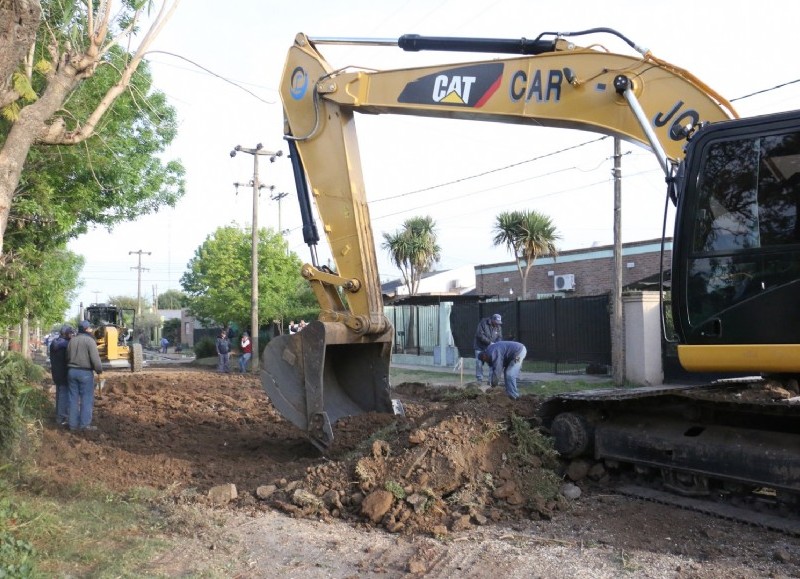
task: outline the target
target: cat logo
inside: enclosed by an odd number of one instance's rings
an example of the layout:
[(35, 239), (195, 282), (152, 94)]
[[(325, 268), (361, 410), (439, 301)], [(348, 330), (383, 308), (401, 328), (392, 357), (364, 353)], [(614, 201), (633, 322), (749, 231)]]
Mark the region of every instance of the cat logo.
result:
[(443, 74), (437, 76), (434, 82), (433, 92), (432, 97), (435, 102), (444, 102), (452, 104), (465, 104), (469, 102), (470, 91), (472, 86), (477, 79), (473, 76), (455, 76), (449, 77)]
[(486, 63), (482, 64), (460, 67), (424, 76), (407, 84), (397, 99), (399, 103), (443, 105), (450, 106), (464, 106), (476, 108), (481, 108), (499, 88), (504, 68), (503, 63)]

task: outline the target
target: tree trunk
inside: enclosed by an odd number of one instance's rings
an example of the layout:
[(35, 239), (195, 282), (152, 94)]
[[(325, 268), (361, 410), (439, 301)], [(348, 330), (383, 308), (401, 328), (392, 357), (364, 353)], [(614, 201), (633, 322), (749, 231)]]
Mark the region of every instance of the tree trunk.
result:
[(17, 99), (19, 95), (14, 90), (11, 82), (13, 73), (18, 71), (36, 37), (41, 17), (41, 8), (39, 0), (0, 0), (0, 107), (4, 107)]
[(0, 255), (3, 255), (3, 238), (8, 225), (10, 210), (28, 153), (35, 142), (46, 133), (49, 127), (47, 122), (63, 104), (68, 96), (78, 84), (77, 71), (67, 64), (51, 78), (45, 91), (39, 99), (21, 110), (19, 119), (12, 125), (0, 152)]
[(20, 351), (24, 359), (30, 359), (30, 351), (29, 328), (29, 323), (27, 311), (26, 311), (22, 319), (21, 324), (21, 346)]

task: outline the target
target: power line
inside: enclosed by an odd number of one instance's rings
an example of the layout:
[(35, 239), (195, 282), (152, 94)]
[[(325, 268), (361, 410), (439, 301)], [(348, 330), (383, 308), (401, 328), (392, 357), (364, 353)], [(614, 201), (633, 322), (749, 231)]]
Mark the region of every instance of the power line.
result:
[(485, 176), (491, 174), (509, 169), (540, 160), (602, 141), (608, 138), (607, 135), (599, 138), (538, 156), (536, 157), (501, 167), (493, 169), (447, 182), (408, 192), (395, 195), (372, 201), (373, 204), (383, 201), (394, 199), (425, 192)]
[(147, 54), (160, 53), (179, 58), (203, 70), (209, 74), (223, 81), (232, 85), (249, 94), (263, 103), (272, 105), (277, 103), (274, 101), (267, 101), (248, 89), (225, 77), (195, 62), (188, 58), (181, 55), (165, 51), (157, 50), (147, 51)]
[(770, 92), (793, 84), (800, 83), (800, 79), (797, 79), (790, 81), (774, 86), (770, 88), (757, 91), (730, 100), (730, 102), (734, 102)]

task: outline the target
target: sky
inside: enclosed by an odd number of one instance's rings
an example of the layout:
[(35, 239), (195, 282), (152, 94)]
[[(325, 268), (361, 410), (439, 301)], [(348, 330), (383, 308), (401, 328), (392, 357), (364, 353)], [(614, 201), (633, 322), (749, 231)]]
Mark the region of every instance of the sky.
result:
[[(661, 58), (688, 70), (732, 102), (742, 117), (798, 108), (800, 102), (800, 67), (796, 63), (796, 21), (800, 8), (785, 4), (711, 0), (704, 2), (679, 0), (538, 2), (533, 0), (499, 0), (475, 3), (456, 0), (358, 0), (275, 2), (271, 0), (184, 0), (152, 47), (149, 59), (156, 89), (163, 91), (178, 113), (179, 135), (162, 157), (181, 160), (186, 170), (186, 194), (176, 206), (113, 228), (94, 230), (69, 243), (69, 249), (85, 257), (80, 287), (68, 316), (77, 314), (79, 305), (107, 301), (110, 296), (152, 297), (169, 289), (180, 289), (180, 278), (199, 246), (219, 227), (234, 224), (247, 228), (252, 222), (254, 156), (247, 154), (229, 155), (235, 145), (284, 153), (273, 162), (259, 155), (259, 182), (272, 188), (259, 192), (258, 226), (286, 230), (290, 248), (306, 263), (311, 257), (300, 232), (300, 215), (285, 141), (278, 88), (287, 51), (300, 31), (312, 37), (397, 38), (403, 34), (495, 38), (533, 38), (543, 32), (569, 32), (598, 27), (614, 28)], [(400, 273), (380, 247), (384, 232), (395, 233), (409, 217), (432, 216), (443, 255), (437, 270), (510, 261), (512, 255), (491, 243), (494, 219), (502, 210), (533, 209), (551, 217), (558, 230), (560, 251), (613, 244), (613, 140), (591, 132), (466, 121), (383, 115), (357, 115), (356, 123), (381, 281), (397, 279)], [(622, 239), (624, 243), (661, 237), (665, 189), (663, 176), (651, 151), (622, 142)], [(320, 46), (320, 50), (334, 67), (354, 66), (382, 69), (484, 59), (493, 56), (430, 52), (406, 53), (395, 47), (359, 46)], [(611, 52), (631, 53), (621, 41), (607, 35), (576, 38), (583, 47), (598, 41)], [(317, 251), (323, 264), (330, 256), (324, 236)], [(288, 193), (281, 201), (270, 199), (278, 193)]]

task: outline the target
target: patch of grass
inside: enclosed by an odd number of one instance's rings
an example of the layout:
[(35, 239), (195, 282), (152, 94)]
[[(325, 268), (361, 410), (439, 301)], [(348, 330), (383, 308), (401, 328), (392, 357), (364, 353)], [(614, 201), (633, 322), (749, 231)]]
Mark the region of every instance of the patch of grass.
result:
[(86, 489), (69, 500), (31, 494), (24, 485), (13, 486), (9, 481), (0, 479), (0, 544), (0, 569), (18, 569), (11, 577), (82, 576), (135, 576), (139, 567), (168, 546), (166, 540), (158, 537), (159, 522), (154, 512), (145, 504), (98, 488)]
[(635, 573), (641, 570), (642, 566), (633, 561), (629, 554), (624, 550), (616, 551), (614, 552), (615, 558), (617, 562), (623, 571), (627, 573)]
[[(449, 371), (436, 371), (411, 369), (391, 367), (389, 373), (391, 383), (396, 384), (404, 382), (419, 382), (457, 384), (461, 382), (461, 374)], [(466, 383), (474, 380), (474, 376), (470, 372), (469, 376), (465, 375), (463, 381)]]
[(449, 402), (465, 400), (471, 400), (483, 395), (483, 392), (475, 386), (468, 386), (465, 388), (452, 388), (442, 389), (442, 391), (438, 393), (437, 399), (442, 401)]
[(387, 480), (384, 484), (384, 489), (388, 491), (393, 494), (396, 499), (401, 500), (405, 499), (406, 495), (405, 489), (400, 484), (393, 480)]

